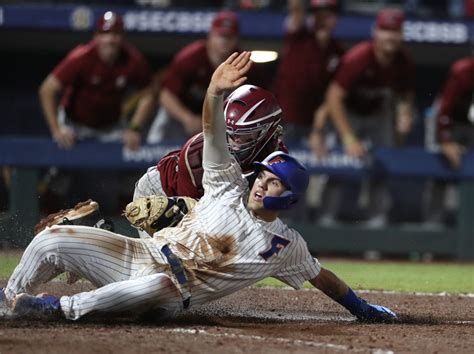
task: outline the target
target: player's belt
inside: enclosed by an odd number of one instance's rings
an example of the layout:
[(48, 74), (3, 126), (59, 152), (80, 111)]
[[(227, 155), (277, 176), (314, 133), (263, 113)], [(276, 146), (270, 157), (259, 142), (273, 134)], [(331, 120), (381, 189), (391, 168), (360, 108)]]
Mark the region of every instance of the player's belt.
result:
[(161, 247), (161, 251), (166, 258), (171, 268), (171, 270), (176, 279), (181, 286), (181, 293), (183, 300), (183, 306), (185, 310), (189, 307), (191, 295), (188, 289), (188, 280), (185, 273), (181, 260), (171, 251), (167, 244)]

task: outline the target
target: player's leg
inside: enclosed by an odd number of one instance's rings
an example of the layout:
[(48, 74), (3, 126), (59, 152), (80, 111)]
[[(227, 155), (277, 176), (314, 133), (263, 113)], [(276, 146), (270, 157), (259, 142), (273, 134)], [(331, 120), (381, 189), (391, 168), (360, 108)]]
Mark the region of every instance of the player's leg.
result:
[(20, 262), (10, 278), (5, 290), (6, 297), (11, 300), (19, 293), (33, 293), (38, 285), (47, 282), (65, 271), (75, 274), (88, 280), (96, 286), (102, 286), (114, 282), (129, 279), (135, 272), (149, 264), (155, 264), (154, 260), (147, 248), (139, 239), (128, 238), (102, 229), (84, 226), (71, 226), (54, 226), (45, 230), (36, 236), (25, 251)]
[(164, 310), (169, 316), (178, 313), (183, 308), (181, 295), (168, 275), (161, 273), (157, 273), (138, 278), (113, 283), (97, 289), (93, 291), (80, 293), (72, 296), (65, 296), (60, 298), (60, 307), (66, 318), (75, 320), (87, 314), (130, 314), (135, 316), (154, 311), (161, 310), (160, 313)]

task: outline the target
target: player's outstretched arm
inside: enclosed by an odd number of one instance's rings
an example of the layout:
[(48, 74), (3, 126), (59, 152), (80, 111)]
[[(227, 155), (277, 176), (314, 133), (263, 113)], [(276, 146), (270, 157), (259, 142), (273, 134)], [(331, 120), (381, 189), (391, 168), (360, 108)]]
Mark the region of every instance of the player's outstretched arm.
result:
[(230, 162), (230, 153), (227, 147), (226, 132), (226, 127), (223, 109), (223, 95), (225, 91), (235, 89), (247, 80), (246, 74), (252, 65), (250, 58), (250, 52), (245, 51), (239, 54), (234, 53), (214, 71), (205, 98), (203, 108), (203, 133), (204, 137), (203, 156), (203, 162), (206, 164), (211, 163), (215, 165), (221, 165), (225, 168)]
[(335, 301), (342, 305), (361, 321), (368, 322), (392, 322), (397, 319), (397, 315), (389, 309), (383, 306), (367, 303), (367, 301), (358, 297), (350, 287), (333, 273), (326, 269), (322, 268), (317, 277), (311, 280), (310, 283)]

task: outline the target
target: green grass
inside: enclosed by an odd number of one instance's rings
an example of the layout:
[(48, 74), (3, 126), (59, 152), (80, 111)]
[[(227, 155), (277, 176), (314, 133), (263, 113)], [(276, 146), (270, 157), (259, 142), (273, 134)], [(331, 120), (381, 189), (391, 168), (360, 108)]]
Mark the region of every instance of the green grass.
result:
[[(474, 293), (474, 264), (395, 262), (374, 262), (321, 260), (324, 267), (334, 272), (354, 289), (379, 289), (406, 292), (437, 292), (460, 293)], [(12, 272), (19, 260), (19, 256), (15, 254), (0, 254), (0, 278), (7, 278)], [(281, 287), (285, 285), (277, 280), (269, 278), (258, 283), (257, 286), (268, 286)], [(304, 286), (311, 287), (309, 283)]]
[(15, 267), (19, 262), (20, 258), (16, 255), (12, 255), (8, 254), (0, 253), (0, 278), (7, 278), (12, 272)]
[[(474, 265), (468, 264), (425, 263), (399, 262), (372, 262), (350, 261), (321, 261), (322, 265), (327, 269), (331, 270), (352, 287), (355, 289), (376, 290), (388, 290), (406, 292), (437, 292), (460, 293), (474, 293)], [(273, 286), (280, 287), (285, 285), (274, 279), (269, 278), (262, 281), (257, 285), (264, 286)], [(308, 282), (304, 287), (312, 287)]]

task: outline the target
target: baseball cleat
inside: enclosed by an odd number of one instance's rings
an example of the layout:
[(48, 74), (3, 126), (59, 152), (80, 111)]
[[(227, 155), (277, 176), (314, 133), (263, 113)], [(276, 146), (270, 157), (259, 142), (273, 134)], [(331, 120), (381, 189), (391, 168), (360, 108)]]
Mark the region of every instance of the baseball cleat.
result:
[[(47, 227), (54, 225), (75, 225), (94, 226), (109, 229), (105, 227), (101, 227), (101, 225), (105, 224), (104, 220), (101, 216), (99, 209), (99, 204), (90, 199), (86, 201), (78, 203), (77, 205), (70, 209), (61, 210), (57, 213), (51, 214), (44, 218), (35, 226), (34, 231), (35, 235), (42, 231)], [(108, 226), (111, 223), (107, 223)]]
[(0, 288), (0, 307), (4, 307), (6, 304), (6, 298), (4, 290), (4, 288)]
[(9, 319), (13, 318), (11, 309), (5, 295), (5, 291), (4, 288), (0, 288), (0, 320)]
[(60, 307), (59, 298), (51, 295), (34, 296), (23, 293), (18, 295), (17, 295), (13, 301), (12, 308), (13, 315), (18, 318), (39, 319), (59, 319), (62, 313)]

